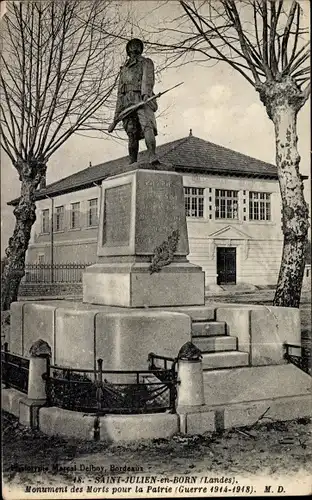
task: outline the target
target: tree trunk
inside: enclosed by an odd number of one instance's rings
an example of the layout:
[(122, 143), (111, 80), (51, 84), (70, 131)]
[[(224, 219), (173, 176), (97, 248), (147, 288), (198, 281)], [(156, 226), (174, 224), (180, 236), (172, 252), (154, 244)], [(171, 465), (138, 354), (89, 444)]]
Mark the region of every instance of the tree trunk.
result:
[(18, 165), (21, 183), (21, 193), (19, 202), (13, 212), (16, 219), (15, 227), (12, 236), (9, 240), (9, 244), (6, 250), (6, 264), (1, 279), (1, 310), (8, 310), (12, 302), (17, 300), (19, 286), (22, 278), (25, 273), (25, 258), (31, 234), (31, 230), (36, 218), (35, 193), (38, 185), (46, 169), (45, 165), (40, 164), (38, 169), (38, 162), (33, 162), (32, 165), (25, 163)]
[(297, 110), (287, 105), (282, 107), (277, 107), (273, 116), (276, 138), (276, 157), (282, 201), (282, 225), (284, 237), (283, 252), (277, 287), (274, 299), (274, 305), (293, 307), (299, 307), (305, 263), (308, 227), (308, 211), (303, 192), (303, 182), (299, 170), (300, 158), (297, 147)]
[(265, 83), (260, 92), (260, 97), (266, 107), (267, 112), (274, 124), (276, 143), (276, 159), (282, 202), (282, 226), (284, 238), (282, 259), (276, 291), (273, 304), (276, 306), (299, 307), (303, 276), (304, 272), (308, 227), (308, 210), (303, 193), (303, 182), (299, 170), (300, 158), (297, 147), (297, 114), (303, 103), (302, 95), (300, 90), (291, 78), (287, 78), (280, 82)]

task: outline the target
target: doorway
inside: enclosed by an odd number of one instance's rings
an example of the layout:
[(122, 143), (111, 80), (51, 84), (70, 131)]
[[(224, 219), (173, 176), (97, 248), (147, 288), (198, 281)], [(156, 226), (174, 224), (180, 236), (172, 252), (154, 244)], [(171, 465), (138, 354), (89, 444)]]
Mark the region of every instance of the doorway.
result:
[(220, 285), (232, 284), (236, 284), (236, 247), (217, 247), (217, 272), (218, 276), (217, 279), (217, 284)]

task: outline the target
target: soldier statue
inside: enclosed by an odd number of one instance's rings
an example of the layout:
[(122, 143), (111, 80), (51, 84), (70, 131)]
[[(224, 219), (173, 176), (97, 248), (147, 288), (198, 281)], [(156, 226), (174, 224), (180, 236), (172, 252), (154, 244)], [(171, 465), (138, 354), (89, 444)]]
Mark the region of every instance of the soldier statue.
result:
[[(126, 46), (126, 50), (128, 58), (125, 64), (121, 67), (120, 72), (115, 116), (114, 123), (119, 122), (118, 117), (123, 111), (132, 106), (136, 107), (141, 102), (141, 106), (122, 119), (123, 126), (128, 136), (128, 146), (130, 163), (137, 162), (139, 147), (139, 141), (144, 138), (151, 163), (158, 163), (156, 155), (156, 144), (155, 137), (157, 134), (157, 127), (154, 113), (157, 111), (157, 104), (156, 99), (149, 99), (154, 96), (153, 91), (155, 78), (154, 73), (154, 65), (152, 60), (142, 56), (143, 48), (143, 42), (136, 38), (129, 40)], [(115, 125), (111, 125), (108, 131), (111, 132)], [(147, 99), (149, 100), (146, 104), (142, 105)]]

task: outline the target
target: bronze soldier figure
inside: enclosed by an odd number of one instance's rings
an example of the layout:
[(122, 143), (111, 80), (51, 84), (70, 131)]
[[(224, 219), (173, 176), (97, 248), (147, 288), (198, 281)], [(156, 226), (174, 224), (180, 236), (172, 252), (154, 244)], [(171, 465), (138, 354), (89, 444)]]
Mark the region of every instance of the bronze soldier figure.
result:
[[(126, 63), (122, 66), (120, 71), (118, 91), (115, 115), (115, 120), (120, 113), (130, 106), (135, 105), (153, 96), (154, 78), (154, 65), (152, 60), (141, 55), (143, 51), (143, 42), (136, 38), (131, 40), (127, 43), (126, 50), (128, 57)], [(154, 113), (157, 109), (156, 98), (145, 105), (133, 112), (122, 120), (124, 128), (128, 136), (128, 144), (130, 163), (133, 163), (137, 161), (139, 149), (139, 141), (144, 138), (147, 147), (150, 163), (158, 163), (155, 151), (156, 147), (155, 137), (157, 134), (157, 127)]]

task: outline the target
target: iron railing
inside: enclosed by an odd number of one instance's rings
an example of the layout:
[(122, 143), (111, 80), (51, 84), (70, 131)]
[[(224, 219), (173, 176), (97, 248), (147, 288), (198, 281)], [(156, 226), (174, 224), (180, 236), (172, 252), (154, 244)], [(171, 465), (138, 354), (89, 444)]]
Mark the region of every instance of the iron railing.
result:
[[(170, 365), (169, 369), (175, 373), (177, 372), (177, 364), (178, 358), (174, 358), (165, 356), (158, 355), (152, 352), (148, 354), (148, 364), (149, 370), (168, 370), (168, 365)], [(162, 366), (157, 366), (155, 362), (156, 361), (161, 362)]]
[(169, 411), (175, 413), (176, 389), (177, 378), (174, 369), (162, 370), (159, 378), (159, 370), (142, 370), (138, 371), (120, 370), (102, 370), (102, 364), (103, 360), (99, 359), (95, 370), (65, 368), (48, 364), (45, 376), (46, 382), (47, 405), (60, 407), (65, 409), (79, 411), (87, 413), (94, 413), (98, 416), (110, 413), (117, 414), (149, 413)]
[(29, 359), (23, 357), (15, 354), (10, 353), (8, 349), (8, 344), (9, 343), (5, 342), (3, 351), (1, 348), (1, 362), (2, 380), (4, 384), (5, 388), (14, 388), (22, 392), (27, 394), (28, 390), (29, 370)]
[(46, 263), (34, 264), (28, 264), (25, 265), (25, 275), (22, 281), (24, 283), (63, 283), (82, 283), (82, 274), (86, 267), (93, 263), (77, 263), (51, 264)]
[(292, 363), (302, 370), (312, 376), (312, 365), (311, 367), (312, 354), (311, 349), (297, 344), (284, 343), (284, 359)]

